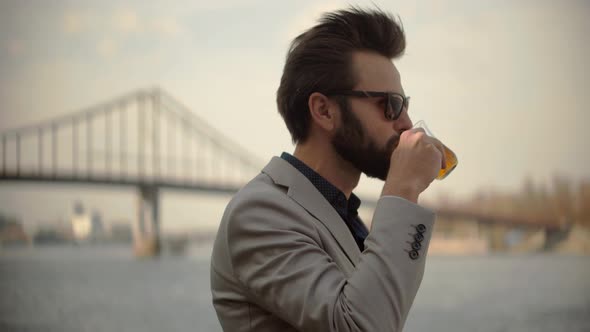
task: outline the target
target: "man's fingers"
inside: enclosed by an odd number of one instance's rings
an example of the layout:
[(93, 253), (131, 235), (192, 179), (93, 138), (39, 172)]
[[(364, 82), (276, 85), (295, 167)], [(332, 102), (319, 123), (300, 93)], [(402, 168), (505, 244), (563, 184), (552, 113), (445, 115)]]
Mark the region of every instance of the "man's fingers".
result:
[(441, 141), (433, 137), (429, 137), (433, 140), (433, 143), (437, 148), (440, 152), (442, 157), (441, 158), (441, 169), (447, 168), (446, 167), (446, 161), (445, 150), (444, 146)]
[(441, 141), (434, 137), (428, 136), (423, 128), (414, 128), (403, 132), (401, 136), (412, 135), (412, 140), (421, 141), (427, 144), (431, 144), (437, 149), (438, 149), (441, 154), (441, 169), (446, 168), (446, 161), (445, 150), (444, 146)]

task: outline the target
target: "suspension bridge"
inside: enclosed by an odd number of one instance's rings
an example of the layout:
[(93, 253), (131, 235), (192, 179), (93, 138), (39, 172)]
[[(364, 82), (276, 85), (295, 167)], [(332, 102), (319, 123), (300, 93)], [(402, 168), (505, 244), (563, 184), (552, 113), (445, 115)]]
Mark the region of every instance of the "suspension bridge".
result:
[(248, 180), (260, 171), (263, 164), (237, 144), (220, 133), (162, 89), (153, 88), (135, 91), (77, 112), (24, 127), (8, 130), (1, 133), (2, 159), (0, 174), (0, 181), (17, 181), (104, 185), (111, 186), (131, 186), (137, 188), (138, 196), (137, 221), (134, 225), (134, 235), (137, 251), (157, 251), (159, 240), (159, 190), (168, 188), (211, 193), (228, 194), (234, 193)]
[[(264, 167), (264, 162), (256, 159), (237, 143), (217, 131), (195, 113), (160, 88), (138, 90), (85, 109), (28, 126), (7, 130), (1, 133), (1, 158), (0, 181), (48, 183), (88, 184), (110, 186), (129, 186), (137, 189), (137, 216), (133, 226), (135, 249), (139, 255), (159, 252), (160, 232), (159, 194), (162, 189), (177, 189), (227, 195), (234, 193)], [(562, 222), (549, 218), (541, 220), (498, 215), (494, 213), (442, 207), (437, 209), (439, 217), (454, 220), (458, 219), (481, 225), (502, 225), (507, 232), (508, 227), (536, 229), (541, 228), (549, 235), (554, 234), (553, 238), (563, 237), (568, 229)], [(364, 198), (362, 206), (375, 207), (377, 200)]]

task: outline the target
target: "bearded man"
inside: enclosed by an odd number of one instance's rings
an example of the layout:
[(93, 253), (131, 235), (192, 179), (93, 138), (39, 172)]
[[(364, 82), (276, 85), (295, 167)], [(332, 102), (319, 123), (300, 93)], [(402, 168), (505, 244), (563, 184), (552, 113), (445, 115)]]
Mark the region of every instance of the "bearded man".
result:
[[(413, 128), (408, 112), (409, 100), (402, 87), (400, 75), (393, 61), (401, 56), (405, 48), (405, 37), (401, 24), (389, 14), (377, 9), (350, 8), (325, 14), (317, 25), (298, 36), (290, 46), (277, 95), (278, 110), (285, 122), (295, 145), (294, 153), (272, 158), (266, 167), (234, 196), (225, 211), (216, 237), (211, 260), (211, 286), (214, 307), (224, 331), (401, 331), (422, 279), (427, 250), (435, 217), (434, 213), (418, 204), (418, 197), (436, 177), (444, 162), (442, 143)], [(357, 186), (361, 173), (384, 180), (384, 184), (369, 230), (357, 213), (361, 201), (352, 191)]]

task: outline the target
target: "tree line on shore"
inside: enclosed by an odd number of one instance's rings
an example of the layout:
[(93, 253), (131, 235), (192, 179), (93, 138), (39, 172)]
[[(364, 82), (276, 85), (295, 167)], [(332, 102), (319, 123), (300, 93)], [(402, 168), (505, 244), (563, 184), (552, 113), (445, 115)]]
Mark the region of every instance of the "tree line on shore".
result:
[(480, 191), (465, 202), (459, 203), (463, 206), (483, 212), (491, 212), (533, 219), (546, 220), (554, 220), (561, 223), (576, 224), (590, 227), (590, 180), (574, 181), (564, 176), (558, 175), (553, 177), (550, 185), (536, 183), (529, 177), (525, 178), (521, 190), (517, 192), (503, 192), (487, 188)]

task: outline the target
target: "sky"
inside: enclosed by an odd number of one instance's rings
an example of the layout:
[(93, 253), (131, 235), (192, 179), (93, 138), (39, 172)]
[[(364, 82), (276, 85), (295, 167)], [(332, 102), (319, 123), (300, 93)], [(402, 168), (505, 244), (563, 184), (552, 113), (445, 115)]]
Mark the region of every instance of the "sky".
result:
[[(411, 98), (410, 115), (414, 121), (423, 119), (440, 140), (456, 152), (460, 165), (447, 179), (433, 183), (423, 197), (434, 199), (447, 196), (465, 198), (483, 189), (518, 191), (527, 176), (539, 184), (549, 184), (556, 174), (567, 176), (575, 182), (590, 178), (590, 144), (588, 103), (590, 87), (590, 44), (587, 37), (590, 32), (590, 4), (586, 1), (335, 1), (294, 1), (220, 0), (212, 2), (198, 1), (0, 1), (0, 131), (40, 122), (84, 108), (140, 88), (160, 86), (219, 131), (239, 143), (262, 162), (284, 151), (294, 151), (288, 132), (276, 109), (275, 97), (290, 40), (310, 26), (326, 11), (345, 8), (350, 4), (366, 7), (377, 6), (400, 17), (406, 30), (407, 46), (405, 55), (394, 63), (400, 71), (404, 89)], [(133, 191), (126, 189), (78, 188), (0, 183), (0, 211), (21, 217), (28, 223), (59, 218), (71, 213), (72, 200), (79, 198), (90, 208), (102, 210), (110, 219), (131, 218), (135, 199)], [(215, 226), (227, 200), (194, 194), (165, 192), (163, 202), (163, 220), (166, 225), (191, 226), (199, 218), (208, 220), (202, 224)], [(356, 191), (362, 195), (376, 198), (383, 183), (363, 178)]]

